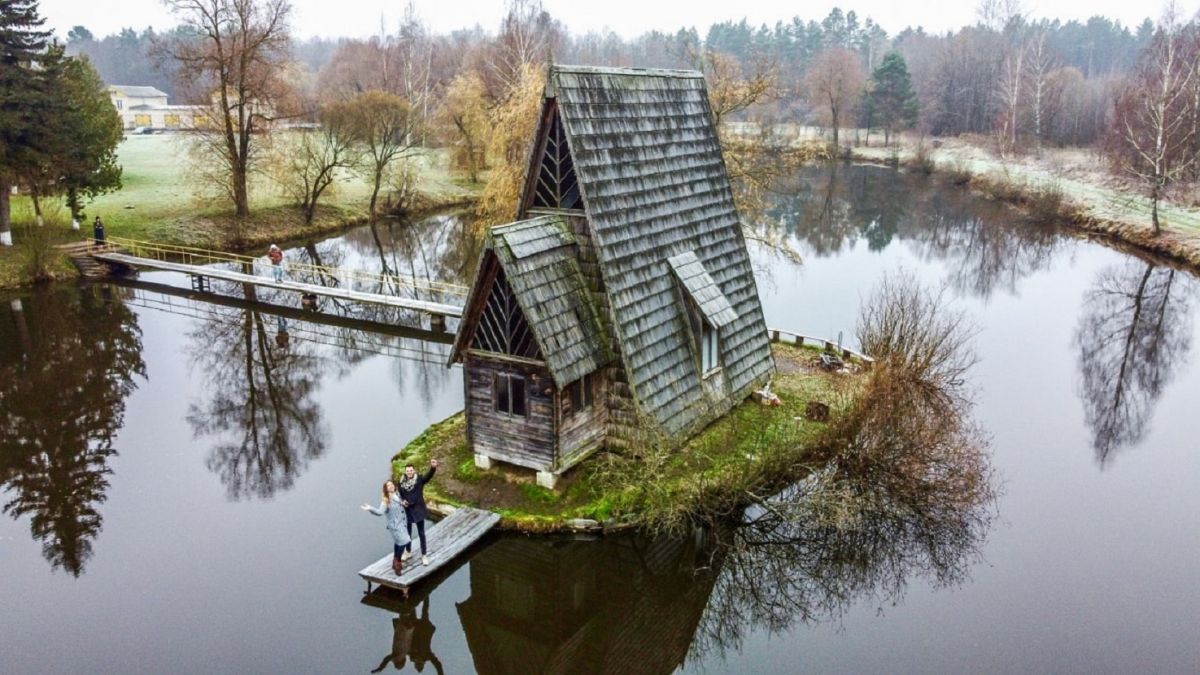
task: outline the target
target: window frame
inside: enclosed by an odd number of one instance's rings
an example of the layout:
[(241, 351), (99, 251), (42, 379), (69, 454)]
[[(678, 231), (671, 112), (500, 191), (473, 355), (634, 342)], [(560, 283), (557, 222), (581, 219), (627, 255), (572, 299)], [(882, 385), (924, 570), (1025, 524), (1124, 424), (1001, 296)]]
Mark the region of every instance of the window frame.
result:
[(721, 357), (719, 331), (705, 319), (701, 319), (700, 325), (701, 329), (699, 339), (701, 366), (701, 372), (706, 376), (721, 368), (722, 364)]
[(593, 377), (593, 373), (587, 373), (567, 386), (567, 393), (570, 404), (570, 416), (589, 410), (594, 405), (595, 399), (595, 395)]
[[(529, 408), (529, 390), (526, 376), (520, 373), (499, 372), (493, 373), (492, 394), (493, 412), (510, 417), (528, 418)], [(519, 386), (514, 388), (514, 384), (519, 382)], [(502, 401), (506, 404), (502, 407)]]

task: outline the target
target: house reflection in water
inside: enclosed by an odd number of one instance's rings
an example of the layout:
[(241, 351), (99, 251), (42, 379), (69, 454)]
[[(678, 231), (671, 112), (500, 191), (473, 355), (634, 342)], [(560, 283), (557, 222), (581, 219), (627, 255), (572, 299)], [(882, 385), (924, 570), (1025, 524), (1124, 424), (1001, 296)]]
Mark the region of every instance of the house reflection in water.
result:
[(703, 567), (704, 549), (692, 541), (652, 542), (631, 538), (608, 538), (598, 541), (504, 538), (477, 554), (470, 562), (470, 598), (456, 605), (477, 672), (486, 675), (541, 673), (599, 673), (654, 674), (674, 672), (685, 660), (713, 586), (711, 575), (695, 572)]

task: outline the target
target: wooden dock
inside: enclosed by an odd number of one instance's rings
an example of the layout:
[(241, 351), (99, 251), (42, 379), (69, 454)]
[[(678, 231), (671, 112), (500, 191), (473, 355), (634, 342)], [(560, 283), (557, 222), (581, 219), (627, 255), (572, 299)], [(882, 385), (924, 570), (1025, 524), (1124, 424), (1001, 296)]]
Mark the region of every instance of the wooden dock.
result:
[(406, 593), (411, 586), (436, 573), (440, 567), (446, 565), (486, 534), (500, 519), (500, 515), (487, 511), (466, 507), (460, 507), (437, 523), (426, 525), (429, 565), (421, 565), (419, 540), (414, 530), (413, 556), (405, 562), (402, 575), (398, 577), (392, 571), (392, 553), (388, 554), (357, 573), (367, 582), (367, 593), (371, 592), (373, 585), (396, 589)]

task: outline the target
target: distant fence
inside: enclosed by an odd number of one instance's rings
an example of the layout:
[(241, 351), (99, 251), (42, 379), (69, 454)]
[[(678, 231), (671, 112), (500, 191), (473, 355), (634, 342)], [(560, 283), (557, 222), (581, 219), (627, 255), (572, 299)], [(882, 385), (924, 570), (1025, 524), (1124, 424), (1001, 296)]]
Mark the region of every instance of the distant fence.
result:
[(798, 347), (802, 347), (809, 344), (820, 347), (829, 352), (840, 353), (843, 358), (854, 358), (860, 360), (869, 367), (874, 363), (874, 359), (867, 355), (844, 346), (839, 349), (837, 343), (829, 339), (810, 336), (774, 328), (768, 328), (769, 341), (776, 343), (792, 344)]

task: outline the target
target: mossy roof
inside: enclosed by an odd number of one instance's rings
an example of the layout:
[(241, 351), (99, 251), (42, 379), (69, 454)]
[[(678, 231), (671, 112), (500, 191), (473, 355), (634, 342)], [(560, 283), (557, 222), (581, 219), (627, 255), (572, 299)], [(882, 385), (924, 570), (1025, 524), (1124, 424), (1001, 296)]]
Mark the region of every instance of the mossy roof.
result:
[(637, 403), (671, 433), (704, 421), (713, 406), (704, 389), (669, 259), (691, 253), (684, 270), (700, 269), (707, 278), (697, 281), (702, 290), (716, 288), (725, 303), (712, 296), (705, 301), (722, 323), (719, 332), (723, 369), (730, 386), (726, 405), (740, 399), (775, 370), (751, 264), (735, 206), (702, 74), (689, 71), (552, 66), (545, 96), (555, 99), (578, 178), (625, 369)]
[[(489, 292), (491, 288), (481, 288), (480, 283), (489, 255), (493, 255), (503, 270), (557, 386), (561, 387), (607, 364), (612, 359), (606, 347), (609, 341), (603, 332), (577, 260), (576, 241), (564, 217), (557, 216), (542, 216), (491, 228), (486, 240), (482, 259), (467, 307), (475, 307), (479, 294)], [(475, 317), (466, 315), (458, 335), (450, 362), (458, 360), (460, 350), (466, 346)]]

